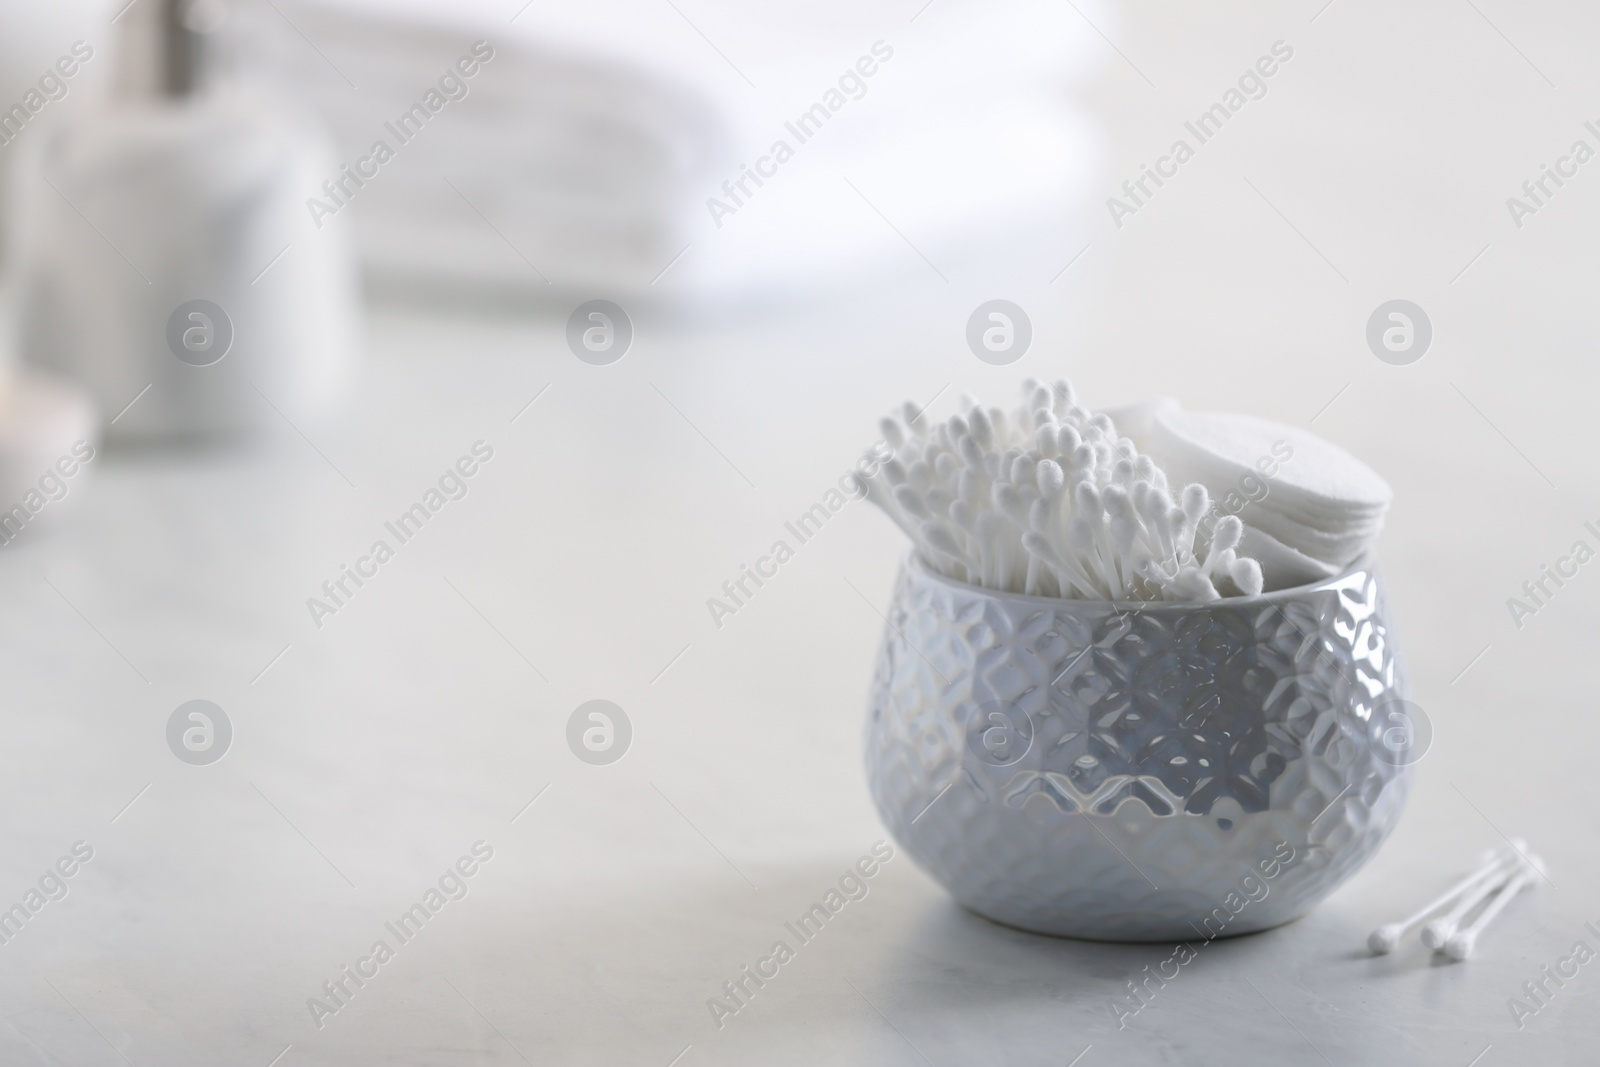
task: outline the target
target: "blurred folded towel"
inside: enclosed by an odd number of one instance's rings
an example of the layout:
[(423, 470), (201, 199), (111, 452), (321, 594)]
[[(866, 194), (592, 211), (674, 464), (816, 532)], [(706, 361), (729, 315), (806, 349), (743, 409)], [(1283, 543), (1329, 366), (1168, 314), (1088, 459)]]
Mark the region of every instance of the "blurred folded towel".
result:
[[(229, 32), (240, 68), (297, 93), (329, 121), (343, 159), (354, 160), (388, 137), (384, 125), (412, 107), (477, 39), (487, 41), (495, 57), (452, 103), (351, 201), (368, 278), (411, 295), (540, 302), (602, 292), (610, 296), (792, 294), (845, 286), (868, 274), (979, 271), (998, 282), (1011, 272), (1033, 284), (1049, 279), (1082, 245), (1092, 212), (1090, 183), (1100, 163), (1099, 133), (1069, 92), (1104, 52), (1103, 42), (1077, 14), (1039, 0), (939, 0), (925, 11), (827, 2), (735, 14), (621, 0), (528, 8), (397, 0), (378, 6), (351, 0), (244, 0)], [(801, 145), (784, 126), (817, 102), (879, 41), (894, 52), (862, 97)], [(708, 205), (782, 138), (797, 157), (730, 218)]]

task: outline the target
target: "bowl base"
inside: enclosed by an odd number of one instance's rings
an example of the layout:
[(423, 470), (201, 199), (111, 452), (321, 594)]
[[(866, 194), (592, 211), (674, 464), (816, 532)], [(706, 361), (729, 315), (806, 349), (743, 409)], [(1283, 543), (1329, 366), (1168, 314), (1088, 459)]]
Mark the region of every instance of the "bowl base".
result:
[(1261, 933), (1298, 921), (1312, 910), (1310, 906), (1286, 915), (1275, 915), (1253, 922), (1240, 922), (1233, 928), (1210, 934), (1198, 933), (1196, 926), (1185, 920), (1152, 921), (1145, 916), (1132, 923), (1108, 923), (1091, 920), (1080, 922), (1043, 923), (1009, 920), (988, 914), (976, 907), (956, 901), (961, 909), (987, 922), (1027, 934), (1066, 940), (1076, 940), (1100, 943), (1141, 944), (1186, 942), (1196, 944), (1225, 940)]

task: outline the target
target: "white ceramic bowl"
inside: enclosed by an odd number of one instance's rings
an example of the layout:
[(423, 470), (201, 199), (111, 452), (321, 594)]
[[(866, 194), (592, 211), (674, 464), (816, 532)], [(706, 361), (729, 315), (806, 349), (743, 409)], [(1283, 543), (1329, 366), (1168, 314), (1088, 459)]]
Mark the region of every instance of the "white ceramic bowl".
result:
[(1369, 560), (1327, 581), (1283, 591), (1200, 604), (1085, 601), (997, 593), (938, 576), (913, 557), (903, 567), (890, 609), (868, 710), (867, 765), (873, 799), (893, 836), (960, 904), (996, 921), (1034, 931), (1101, 940), (1162, 940), (1235, 935), (1276, 926), (1304, 914), (1369, 859), (1392, 829), (1406, 801), (1419, 749), (1380, 581)]

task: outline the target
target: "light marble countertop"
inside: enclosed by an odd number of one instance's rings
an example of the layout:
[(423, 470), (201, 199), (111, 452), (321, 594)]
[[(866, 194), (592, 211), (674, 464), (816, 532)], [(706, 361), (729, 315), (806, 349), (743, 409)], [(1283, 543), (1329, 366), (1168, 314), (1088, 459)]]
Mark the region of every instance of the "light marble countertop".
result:
[[(990, 293), (981, 263), (957, 264), (849, 302), (762, 313), (637, 311), (635, 346), (618, 365), (590, 368), (565, 351), (559, 320), (375, 311), (364, 383), (337, 418), (252, 448), (198, 455), (105, 452), (62, 507), (61, 521), (0, 550), (0, 663), (8, 728), (0, 756), (4, 907), (81, 839), (94, 855), (0, 952), (0, 1062), (22, 1065), (667, 1064), (1303, 1064), (1449, 1066), (1593, 1062), (1600, 1037), (1600, 963), (1585, 967), (1519, 1031), (1506, 1002), (1600, 923), (1600, 799), (1592, 667), (1600, 580), (1586, 569), (1518, 630), (1504, 602), (1600, 518), (1593, 343), (1600, 178), (1585, 174), (1519, 231), (1503, 200), (1581, 132), (1594, 29), (1576, 14), (1433, 5), (1422, 15), (1341, 0), (1322, 14), (1235, 4), (1201, 28), (1169, 9), (1134, 5), (1116, 39), (1138, 71), (1110, 62), (1091, 100), (1113, 132), (1107, 195), (1277, 38), (1297, 49), (1273, 88), (1120, 231), (1098, 215), (1079, 265), (1008, 293), (1034, 315), (1034, 351), (1010, 369), (978, 364), (961, 341), (967, 313)], [(1212, 946), (1121, 1030), (1108, 1003), (1172, 949), (1034, 938), (966, 914), (902, 855), (748, 1006), (718, 1028), (705, 1005), (883, 835), (864, 786), (860, 731), (869, 674), (901, 541), (884, 517), (851, 504), (720, 629), (704, 603), (835, 482), (892, 402), (967, 389), (997, 397), (1024, 374), (1070, 375), (1089, 402), (1109, 407), (1161, 389), (1196, 409), (1229, 408), (1314, 427), (1379, 468), (1398, 493), (1381, 552), (1416, 695), (1436, 730), (1405, 819), (1377, 859), (1301, 922)], [(1430, 896), (1503, 834), (1523, 834), (1549, 862), (1552, 882), (1513, 904), (1468, 964), (1439, 964), (1417, 947), (1374, 960), (1362, 949), (1367, 931)], [(305, 603), (480, 440), (494, 451), (453, 501), (318, 629)], [(1424, 305), (1437, 330), (1432, 352), (1410, 368), (1380, 364), (1362, 340), (1371, 309), (1399, 295)], [(586, 766), (565, 744), (572, 710), (599, 697), (627, 710), (634, 740), (620, 763)], [(225, 708), (235, 736), (219, 763), (190, 767), (167, 750), (168, 716), (197, 697)], [(406, 944), (385, 930), (480, 841), (494, 853)], [(397, 950), (336, 1014), (315, 1021), (306, 1003), (383, 937)]]

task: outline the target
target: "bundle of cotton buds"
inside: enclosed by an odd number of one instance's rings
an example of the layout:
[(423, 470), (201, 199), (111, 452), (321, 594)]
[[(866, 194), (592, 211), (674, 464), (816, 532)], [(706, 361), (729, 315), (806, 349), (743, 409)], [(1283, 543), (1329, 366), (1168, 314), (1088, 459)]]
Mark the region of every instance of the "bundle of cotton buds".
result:
[(1065, 379), (1047, 386), (1031, 378), (1023, 383), (1024, 404), (1009, 413), (965, 397), (961, 413), (936, 424), (908, 401), (900, 418), (884, 418), (880, 430), (895, 454), (864, 481), (869, 496), (912, 538), (924, 563), (943, 575), (987, 588), (1034, 595), (1087, 599), (1200, 601), (1262, 591), (1260, 564), (1237, 553), (1243, 525), (1235, 515), (1207, 522), (1211, 499), (1205, 487), (1192, 483), (1174, 496), (1162, 471), (1126, 437), (1120, 436), (1110, 418), (1081, 407)]
[[(1545, 876), (1545, 865), (1540, 857), (1527, 853), (1524, 839), (1516, 838), (1485, 856), (1477, 869), (1460, 880), (1443, 894), (1403, 920), (1378, 927), (1369, 935), (1368, 946), (1374, 954), (1390, 953), (1405, 934), (1433, 916), (1438, 915), (1421, 926), (1420, 940), (1437, 953), (1458, 961), (1471, 958), (1480, 935), (1513, 898)], [(1465, 920), (1475, 909), (1478, 913), (1468, 925)]]

